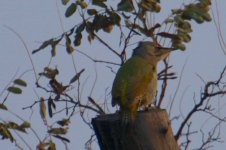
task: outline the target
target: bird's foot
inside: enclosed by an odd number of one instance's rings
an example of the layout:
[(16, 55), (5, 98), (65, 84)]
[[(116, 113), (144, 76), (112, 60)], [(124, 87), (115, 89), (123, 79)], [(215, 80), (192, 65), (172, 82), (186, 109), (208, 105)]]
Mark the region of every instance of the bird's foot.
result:
[(149, 111), (155, 108), (150, 105), (152, 104), (150, 104), (144, 107), (144, 111)]

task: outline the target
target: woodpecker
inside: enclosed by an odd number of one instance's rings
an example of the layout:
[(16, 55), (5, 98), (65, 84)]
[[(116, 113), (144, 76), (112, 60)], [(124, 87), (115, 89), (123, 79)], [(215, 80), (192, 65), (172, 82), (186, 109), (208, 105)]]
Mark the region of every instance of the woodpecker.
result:
[(164, 48), (157, 44), (153, 42), (148, 41), (144, 41), (139, 43), (137, 47), (134, 49), (132, 55), (119, 69), (114, 80), (111, 93), (112, 95), (112, 106), (119, 105), (120, 109), (121, 118), (123, 123), (128, 123), (135, 120), (136, 113), (138, 108), (143, 108), (147, 107), (152, 103), (157, 91), (157, 66), (159, 62), (168, 56), (173, 49), (169, 48)]

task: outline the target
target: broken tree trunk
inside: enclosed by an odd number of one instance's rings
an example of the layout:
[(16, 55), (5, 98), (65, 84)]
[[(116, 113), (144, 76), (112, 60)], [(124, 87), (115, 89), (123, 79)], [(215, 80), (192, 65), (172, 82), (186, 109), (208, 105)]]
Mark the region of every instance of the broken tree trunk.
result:
[(169, 119), (166, 111), (159, 109), (153, 109), (146, 111), (138, 112), (134, 123), (126, 128), (123, 128), (121, 123), (119, 113), (114, 114), (102, 115), (97, 117), (92, 120), (92, 124), (94, 128), (99, 144), (101, 150), (178, 150), (180, 149), (174, 137)]

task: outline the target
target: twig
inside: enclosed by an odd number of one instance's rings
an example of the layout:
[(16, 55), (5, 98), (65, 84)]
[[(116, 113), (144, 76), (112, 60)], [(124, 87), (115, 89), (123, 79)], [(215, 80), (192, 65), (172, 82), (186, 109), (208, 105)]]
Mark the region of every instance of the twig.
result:
[(93, 98), (89, 97), (88, 98), (88, 99), (94, 106), (98, 108), (101, 114), (105, 114), (104, 110), (97, 104)]
[(166, 90), (168, 81), (167, 79), (168, 67), (169, 65), (167, 61), (166, 60), (165, 58), (164, 61), (163, 60), (166, 69), (165, 69), (164, 73), (164, 77), (162, 85), (162, 88), (159, 100), (157, 107), (158, 108), (160, 108), (162, 102), (165, 95)]
[(181, 124), (181, 125), (175, 136), (175, 139), (178, 140), (185, 126), (188, 121), (192, 116), (195, 112), (199, 111), (199, 109), (207, 99), (217, 95), (222, 95), (226, 94), (226, 90), (220, 90), (216, 92), (212, 93), (208, 93), (210, 92), (208, 91), (211, 85), (216, 86), (219, 84), (222, 79), (224, 74), (226, 70), (226, 65), (225, 67), (220, 75), (220, 76), (216, 82), (214, 82), (212, 81), (207, 83), (204, 88), (204, 92), (201, 96), (201, 97), (200, 101), (196, 104), (194, 106), (187, 115)]
[(38, 80), (37, 75), (35, 68), (34, 62), (33, 61), (29, 52), (29, 50), (25, 42), (22, 37), (21, 37), (19, 33), (18, 33), (12, 28), (6, 25), (3, 26), (15, 34), (20, 40), (23, 44), (25, 48), (30, 61), (33, 69), (34, 74), (36, 81)]

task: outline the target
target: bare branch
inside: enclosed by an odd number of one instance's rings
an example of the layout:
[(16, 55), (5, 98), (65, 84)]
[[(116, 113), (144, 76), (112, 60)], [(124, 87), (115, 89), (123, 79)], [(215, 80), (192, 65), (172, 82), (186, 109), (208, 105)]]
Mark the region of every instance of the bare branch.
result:
[[(222, 81), (226, 70), (226, 65), (225, 67), (220, 75), (220, 76), (217, 81), (211, 81), (207, 83), (204, 87), (204, 90), (202, 94), (201, 95), (200, 101), (196, 104), (194, 106), (187, 115), (181, 124), (181, 125), (175, 136), (176, 140), (178, 140), (182, 132), (182, 131), (190, 118), (197, 112), (201, 110), (199, 109), (203, 106), (204, 102), (208, 101), (208, 99), (213, 97), (217, 95), (224, 95), (226, 94), (226, 90), (220, 89), (218, 91), (209, 93), (209, 91), (211, 87), (212, 86), (216, 87), (215, 86), (219, 87), (220, 82)], [(204, 109), (205, 111), (205, 108)]]

